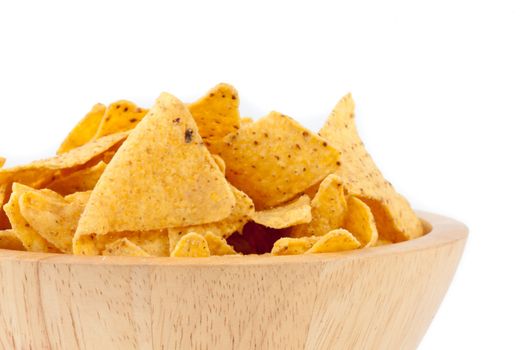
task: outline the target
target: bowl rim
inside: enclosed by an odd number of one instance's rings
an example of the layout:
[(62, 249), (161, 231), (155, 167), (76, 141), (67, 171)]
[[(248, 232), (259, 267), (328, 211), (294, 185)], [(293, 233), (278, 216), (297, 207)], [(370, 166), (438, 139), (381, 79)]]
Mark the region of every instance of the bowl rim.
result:
[(258, 265), (269, 265), (317, 263), (331, 261), (339, 259), (355, 259), (372, 258), (377, 256), (396, 255), (436, 248), (445, 245), (453, 244), (460, 240), (466, 240), (468, 235), (468, 229), (463, 223), (448, 217), (424, 211), (416, 211), (423, 223), (427, 232), (425, 235), (416, 239), (394, 244), (342, 252), (305, 255), (281, 256), (259, 255), (233, 256), (217, 256), (202, 258), (143, 257), (97, 256), (82, 256), (54, 253), (43, 253), (0, 249), (0, 262), (7, 260), (13, 260), (27, 262), (37, 262), (49, 264), (130, 266), (172, 266), (201, 267), (218, 266), (223, 267), (245, 265), (249, 266)]

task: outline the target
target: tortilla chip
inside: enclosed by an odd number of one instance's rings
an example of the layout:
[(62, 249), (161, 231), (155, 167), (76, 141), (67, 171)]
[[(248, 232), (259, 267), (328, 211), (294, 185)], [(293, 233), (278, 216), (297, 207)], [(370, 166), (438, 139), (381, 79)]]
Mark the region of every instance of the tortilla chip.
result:
[(222, 173), (224, 175), (225, 175), (226, 169), (226, 165), (223, 159), (219, 156), (214, 154), (212, 156), (219, 169)]
[(33, 190), (21, 194), (18, 202), (21, 214), (33, 230), (54, 246), (64, 253), (72, 254), (72, 241), (80, 217), (89, 198), (89, 192), (77, 194), (70, 196), (65, 199), (55, 193), (48, 190)]
[(48, 185), (46, 187), (62, 195), (66, 195), (78, 192), (83, 192), (92, 190), (95, 186), (106, 167), (106, 163), (102, 161), (92, 167), (80, 170), (64, 177), (60, 177)]
[(22, 243), (18, 237), (14, 230), (0, 230), (0, 249), (6, 249), (11, 250), (24, 251), (26, 250)]
[(6, 161), (6, 159), (2, 157), (0, 157), (0, 168), (2, 168)]
[(186, 107), (178, 99), (164, 92), (151, 111), (131, 133), (127, 140), (118, 151), (95, 187), (81, 219), (76, 233), (77, 237), (94, 233), (100, 235), (113, 232), (132, 231), (148, 231), (174, 227), (182, 227), (219, 221), (229, 216), (235, 204), (235, 199), (228, 183), (204, 145), (197, 131), (197, 127)]
[(237, 254), (232, 246), (229, 245), (225, 239), (218, 236), (214, 234), (208, 232), (203, 236), (207, 242), (211, 255), (214, 256), (233, 255)]
[(253, 123), (242, 128), (237, 132), (229, 135), (224, 139), (225, 145), (220, 154), (227, 166), (226, 173), (228, 180), (235, 186), (250, 196), (259, 210), (273, 207), (290, 200), (334, 171), (339, 167), (339, 152), (323, 139), (304, 128), (300, 124), (288, 117), (276, 112), (272, 112), (267, 116)]
[(386, 240), (382, 239), (378, 239), (374, 245), (372, 245), (376, 247), (380, 246), (389, 245), (393, 244), (393, 242)]
[(212, 153), (217, 153), (216, 143), (221, 143), (224, 136), (239, 129), (240, 125), (239, 104), (238, 94), (234, 87), (230, 85), (222, 83), (213, 88), (203, 97), (199, 100), (187, 106), (198, 127), (199, 133), (203, 140)]
[(371, 209), (362, 201), (356, 197), (350, 195), (347, 199), (348, 210), (346, 214), (344, 228), (351, 232), (359, 241), (362, 247), (367, 247), (374, 246), (378, 238), (378, 234), (374, 218)]
[(248, 125), (254, 122), (254, 120), (252, 118), (248, 117), (244, 117), (240, 119), (240, 123), (241, 127), (244, 126)]
[(346, 182), (351, 195), (354, 195), (366, 203), (371, 209), (375, 218), (380, 237), (388, 239), (396, 242), (419, 237), (423, 234), (423, 225), (404, 197), (397, 193), (391, 184), (386, 181), (366, 150), (357, 132), (354, 117), (354, 101), (349, 93), (340, 100), (319, 134), (330, 142), (336, 147), (342, 151), (341, 167), (337, 172)]
[[(60, 252), (53, 244), (49, 242), (30, 226), (26, 219), (21, 214), (19, 202), (21, 198), (25, 193), (38, 191), (22, 184), (14, 183), (12, 187), (12, 193), (9, 202), (3, 207), (10, 221), (11, 225), (21, 242), (28, 251), (41, 252)], [(50, 196), (53, 196), (52, 191), (44, 190), (43, 191)], [(56, 198), (61, 198), (57, 193)]]
[(109, 245), (120, 239), (125, 238), (145, 251), (148, 255), (158, 257), (169, 257), (169, 245), (168, 234), (166, 230), (154, 230), (156, 231), (136, 232), (131, 232), (111, 233), (99, 236), (93, 235), (87, 235), (79, 237), (73, 241), (73, 253), (76, 255), (86, 255), (91, 256), (100, 255), (106, 248)]
[(105, 249), (102, 254), (106, 256), (121, 256), (142, 257), (150, 257), (150, 255), (146, 252), (143, 249), (126, 238), (121, 238), (107, 245)]
[(103, 156), (105, 152), (114, 150), (120, 146), (121, 142), (127, 137), (128, 133), (124, 133), (114, 134), (88, 143), (70, 151), (48, 159), (36, 161), (29, 164), (12, 168), (0, 169), (0, 184), (17, 182), (26, 185), (37, 187), (43, 186), (47, 183), (51, 182), (53, 178), (59, 170), (70, 169), (74, 171), (77, 167), (81, 168), (91, 161), (99, 162), (98, 158)]
[(211, 254), (206, 239), (197, 233), (192, 232), (187, 234), (180, 239), (175, 247), (171, 252), (170, 257), (209, 257)]
[(306, 253), (319, 239), (319, 237), (315, 236), (311, 237), (292, 238), (288, 237), (282, 238), (275, 242), (273, 248), (271, 252), (272, 255), (298, 255)]
[(116, 133), (130, 130), (136, 127), (137, 125), (144, 117), (149, 110), (141, 108), (129, 101), (122, 100), (111, 104), (107, 108), (93, 139), (98, 139), (98, 138)]
[(343, 181), (338, 175), (330, 175), (323, 180), (312, 202), (312, 219), (309, 225), (301, 225), (293, 228), (291, 236), (295, 237), (310, 236), (322, 236), (330, 231), (343, 227), (347, 210), (347, 204), (344, 191)]
[(319, 238), (319, 239), (305, 254), (318, 253), (325, 253), (345, 251), (357, 249), (361, 246), (359, 242), (351, 233), (344, 229), (337, 229), (330, 232)]
[(301, 224), (309, 223), (312, 219), (310, 203), (310, 199), (307, 195), (303, 195), (296, 200), (278, 207), (261, 211), (257, 211), (252, 214), (252, 220), (257, 223), (270, 228), (281, 229)]
[(235, 232), (241, 231), (246, 223), (249, 221), (254, 211), (254, 207), (253, 203), (249, 197), (241, 191), (232, 186), (231, 187), (236, 202), (231, 214), (226, 218), (217, 222), (207, 224), (192, 226), (181, 228), (169, 228), (170, 242), (172, 249), (181, 237), (191, 232), (194, 232), (203, 235), (207, 233), (211, 233), (219, 237), (227, 238)]
[(72, 130), (63, 142), (57, 151), (57, 154), (65, 153), (75, 148), (82, 146), (92, 140), (97, 131), (106, 110), (104, 105), (99, 103), (94, 105), (91, 110)]

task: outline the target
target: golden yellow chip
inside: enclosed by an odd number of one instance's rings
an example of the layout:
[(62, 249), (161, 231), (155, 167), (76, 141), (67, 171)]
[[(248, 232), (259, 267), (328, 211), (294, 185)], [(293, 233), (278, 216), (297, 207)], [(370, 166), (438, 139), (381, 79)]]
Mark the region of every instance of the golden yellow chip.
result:
[(241, 232), (243, 227), (250, 219), (254, 211), (254, 206), (252, 201), (246, 194), (232, 186), (231, 188), (235, 198), (235, 205), (230, 215), (226, 218), (217, 222), (180, 228), (173, 228), (169, 229), (170, 239), (170, 243), (173, 248), (180, 238), (188, 233), (193, 232), (203, 235), (208, 232), (220, 237), (227, 238), (235, 232)]
[(6, 161), (6, 159), (2, 157), (0, 157), (0, 168), (2, 168)]
[(346, 181), (351, 194), (356, 196), (367, 204), (371, 209), (375, 218), (380, 237), (397, 242), (418, 237), (423, 234), (423, 226), (405, 198), (398, 194), (390, 183), (386, 181), (365, 149), (356, 129), (354, 117), (354, 103), (350, 94), (341, 99), (330, 116), (319, 134), (330, 142), (336, 147), (342, 151), (341, 166), (337, 173)]
[(24, 246), (18, 237), (14, 230), (0, 230), (0, 249), (4, 249), (13, 250), (23, 251), (26, 250)]
[(169, 256), (169, 245), (168, 234), (166, 230), (154, 230), (156, 231), (136, 232), (129, 232), (111, 233), (99, 236), (93, 235), (89, 235), (81, 236), (73, 240), (73, 253), (76, 255), (85, 255), (92, 256), (101, 254), (106, 248), (110, 244), (120, 239), (125, 238), (145, 251), (148, 255), (158, 257), (165, 257)]
[(214, 154), (215, 155), (212, 155), (214, 160), (222, 174), (225, 175), (226, 169), (226, 165), (223, 159), (219, 156)]
[(34, 191), (28, 191), (20, 195), (19, 202), (20, 212), (31, 228), (47, 241), (64, 253), (72, 253), (72, 241), (80, 217), (89, 198), (89, 193), (76, 194), (65, 199), (50, 191), (46, 190)]
[(211, 90), (203, 97), (199, 100), (187, 106), (196, 122), (201, 136), (203, 140), (212, 153), (216, 153), (217, 149), (216, 144), (221, 142), (224, 136), (239, 129), (240, 125), (239, 104), (238, 94), (234, 87), (227, 84), (219, 84)]
[(309, 223), (312, 219), (310, 201), (309, 195), (304, 195), (289, 203), (274, 208), (261, 211), (257, 211), (252, 214), (252, 220), (257, 223), (264, 226), (276, 229), (281, 229), (291, 227), (296, 225)]
[(316, 236), (311, 237), (307, 237), (295, 238), (285, 237), (280, 239), (275, 242), (271, 252), (272, 255), (298, 255), (306, 253), (320, 238)]
[(351, 232), (360, 242), (362, 247), (367, 247), (374, 246), (378, 238), (378, 234), (374, 218), (371, 209), (362, 201), (356, 197), (350, 195), (347, 199), (348, 210), (346, 215), (344, 228)]
[(77, 232), (77, 236), (95, 234), (101, 235), (113, 232), (132, 231), (147, 231), (175, 227), (182, 227), (219, 221), (230, 215), (235, 204), (235, 199), (228, 183), (204, 145), (198, 133), (196, 124), (185, 106), (178, 99), (164, 92), (159, 98), (151, 111), (133, 131), (109, 164), (96, 186), (81, 218)]
[(241, 127), (247, 125), (248, 125), (254, 122), (252, 118), (248, 117), (244, 117), (240, 119), (240, 123)]
[[(20, 209), (19, 201), (24, 193), (35, 192), (37, 191), (23, 184), (13, 183), (12, 192), (9, 202), (4, 207), (6, 213), (10, 221), (11, 225), (21, 242), (28, 251), (41, 252), (60, 252), (53, 244), (49, 242), (33, 229), (22, 215)], [(51, 191), (43, 190), (48, 195), (53, 196)], [(57, 198), (61, 197), (57, 194)]]
[(140, 247), (126, 238), (121, 238), (107, 245), (105, 249), (102, 253), (102, 255), (109, 256), (120, 256), (141, 257), (149, 257), (151, 256)]
[(233, 255), (237, 254), (232, 246), (229, 245), (225, 239), (218, 236), (209, 232), (207, 232), (204, 236), (209, 248), (211, 256)]
[(319, 239), (305, 254), (318, 253), (325, 253), (345, 251), (357, 249), (361, 246), (360, 243), (351, 233), (344, 229), (337, 229), (330, 232), (319, 238)]
[(207, 257), (212, 256), (207, 242), (205, 238), (200, 235), (196, 233), (190, 232), (181, 238), (178, 242), (175, 247), (171, 252), (171, 257)]
[(48, 185), (46, 187), (62, 195), (66, 195), (78, 192), (83, 192), (92, 190), (95, 186), (106, 167), (106, 163), (102, 161), (95, 166), (83, 169), (55, 180)]
[(129, 133), (125, 132), (107, 136), (91, 142), (70, 151), (48, 159), (36, 161), (29, 164), (10, 168), (0, 169), (0, 184), (16, 182), (27, 185), (33, 185), (36, 183), (44, 183), (51, 180), (58, 170), (73, 169), (85, 165), (94, 160), (98, 163), (97, 158), (103, 157), (104, 153), (120, 146)]
[(73, 149), (81, 146), (91, 141), (96, 133), (106, 110), (106, 107), (102, 104), (95, 104), (90, 111), (72, 130), (58, 149), (57, 154), (65, 153)]
[(376, 247), (380, 246), (389, 245), (393, 244), (393, 242), (386, 240), (382, 239), (378, 239), (374, 245), (372, 245)]
[(321, 236), (332, 230), (343, 228), (347, 211), (347, 204), (344, 191), (343, 181), (338, 175), (330, 175), (323, 180), (312, 202), (312, 221), (308, 224), (302, 225), (292, 228), (291, 236), (295, 237), (310, 236)]
[(238, 132), (228, 135), (224, 140), (225, 144), (220, 153), (227, 166), (226, 172), (228, 180), (235, 186), (250, 196), (259, 210), (273, 207), (290, 200), (331, 173), (338, 169), (340, 153), (323, 139), (304, 128), (300, 124), (288, 117), (276, 112), (272, 112), (267, 116), (242, 128)]
[(114, 103), (108, 106), (97, 130), (93, 138), (95, 139), (116, 133), (130, 130), (136, 127), (136, 126), (144, 117), (149, 110), (141, 108), (129, 101), (122, 100)]

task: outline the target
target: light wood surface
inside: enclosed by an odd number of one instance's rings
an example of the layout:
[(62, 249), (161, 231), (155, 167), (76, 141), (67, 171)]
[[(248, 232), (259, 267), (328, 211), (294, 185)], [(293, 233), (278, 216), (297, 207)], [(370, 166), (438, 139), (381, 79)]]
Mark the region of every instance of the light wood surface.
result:
[(415, 349), (426, 331), (448, 288), (460, 259), (467, 236), (467, 228), (455, 220), (428, 213), (418, 213), (433, 228), (429, 234), (413, 241), (344, 253), (275, 257), (266, 256), (191, 258), (82, 257), (0, 250), (0, 349), (8, 349), (251, 349)]

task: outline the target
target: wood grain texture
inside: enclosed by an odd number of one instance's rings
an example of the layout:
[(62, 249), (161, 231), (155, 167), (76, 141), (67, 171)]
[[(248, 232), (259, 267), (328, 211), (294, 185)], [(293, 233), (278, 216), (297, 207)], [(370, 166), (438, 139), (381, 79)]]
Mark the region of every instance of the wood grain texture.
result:
[(429, 213), (418, 213), (433, 228), (427, 235), (413, 241), (343, 253), (322, 254), (310, 256), (249, 256), (245, 257), (231, 256), (194, 259), (184, 258), (83, 257), (0, 250), (0, 349), (7, 349), (310, 349), (415, 349), (426, 331), (440, 304), (451, 281), (461, 256), (467, 236), (467, 228), (457, 221)]

